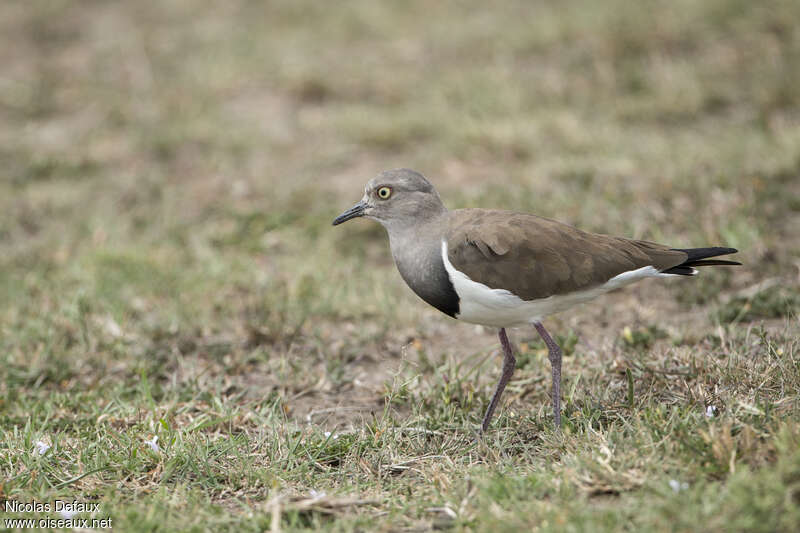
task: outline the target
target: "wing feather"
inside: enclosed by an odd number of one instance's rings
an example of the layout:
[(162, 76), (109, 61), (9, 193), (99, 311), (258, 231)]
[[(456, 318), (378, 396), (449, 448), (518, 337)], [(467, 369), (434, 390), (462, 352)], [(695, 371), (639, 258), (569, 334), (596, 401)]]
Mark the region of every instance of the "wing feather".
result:
[(506, 289), (527, 301), (576, 291), (603, 284), (618, 274), (651, 265), (661, 271), (680, 264), (686, 260), (687, 254), (659, 244), (589, 233), (559, 222), (529, 214), (479, 209), (465, 209), (451, 212), (447, 231), (448, 257), (454, 267), (476, 281), (495, 289)]

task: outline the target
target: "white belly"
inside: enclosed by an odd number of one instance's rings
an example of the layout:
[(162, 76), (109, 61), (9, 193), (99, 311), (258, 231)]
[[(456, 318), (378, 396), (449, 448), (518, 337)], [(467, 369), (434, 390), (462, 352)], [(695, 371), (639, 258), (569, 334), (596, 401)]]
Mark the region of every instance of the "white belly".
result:
[(472, 323), (496, 327), (514, 327), (541, 321), (544, 317), (567, 309), (590, 300), (605, 293), (647, 277), (665, 277), (673, 275), (660, 273), (654, 266), (648, 266), (622, 273), (612, 278), (602, 285), (562, 295), (555, 295), (545, 298), (528, 301), (523, 300), (506, 289), (493, 289), (479, 282), (474, 281), (465, 274), (457, 270), (449, 261), (446, 242), (442, 240), (442, 254), (444, 264), (454, 288), (460, 299), (460, 308), (456, 318)]

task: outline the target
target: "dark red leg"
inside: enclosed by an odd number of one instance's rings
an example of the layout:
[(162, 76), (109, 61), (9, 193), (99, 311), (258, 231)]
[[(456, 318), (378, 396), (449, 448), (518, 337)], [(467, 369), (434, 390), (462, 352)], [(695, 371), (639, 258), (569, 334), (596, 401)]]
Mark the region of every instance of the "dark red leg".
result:
[(510, 380), (514, 372), (516, 361), (513, 354), (511, 346), (506, 333), (505, 328), (501, 328), (498, 333), (504, 354), (504, 358), (501, 377), (496, 387), (488, 408), (481, 424), (481, 432), (485, 432), (488, 428), (490, 422), (502, 394), (507, 384)]
[(555, 426), (561, 428), (560, 397), (561, 365), (562, 357), (562, 351), (540, 322), (534, 322), (534, 326), (544, 341), (548, 348), (549, 352), (549, 359), (551, 363), (552, 371), (552, 400)]

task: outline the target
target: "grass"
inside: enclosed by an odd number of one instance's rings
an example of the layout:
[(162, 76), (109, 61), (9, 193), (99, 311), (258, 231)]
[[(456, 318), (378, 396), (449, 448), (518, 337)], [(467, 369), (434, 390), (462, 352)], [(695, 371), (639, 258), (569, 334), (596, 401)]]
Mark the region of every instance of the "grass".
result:
[[(61, 499), (97, 502), (119, 531), (467, 530), (499, 531), (796, 531), (800, 525), (800, 277), (800, 128), (800, 38), (797, 2), (587, 2), (482, 4), (475, 2), (345, 2), (336, 7), (310, 2), (4, 2), (0, 7), (0, 390), (0, 499), (45, 502)], [(496, 333), (453, 321), (417, 301), (394, 271), (383, 230), (363, 220), (331, 229), (332, 218), (359, 198), (364, 184), (379, 169), (413, 167), (429, 175), (449, 207), (486, 206), (531, 211), (592, 230), (660, 241), (679, 247), (717, 245), (738, 246), (743, 268), (706, 270), (697, 279), (640, 284), (546, 322), (565, 348), (562, 433), (551, 427), (547, 351), (532, 329), (511, 332), (521, 363), (491, 430), (482, 441), (475, 434), (500, 368)], [(4, 512), (3, 519), (44, 515)]]

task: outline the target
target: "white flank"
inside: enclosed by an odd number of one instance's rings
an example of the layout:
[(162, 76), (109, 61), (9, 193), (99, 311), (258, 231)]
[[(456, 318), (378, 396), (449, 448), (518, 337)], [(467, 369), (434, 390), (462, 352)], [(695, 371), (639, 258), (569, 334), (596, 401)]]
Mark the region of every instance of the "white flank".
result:
[(447, 245), (443, 239), (442, 244), (442, 256), (444, 264), (454, 288), (460, 299), (460, 311), (455, 318), (472, 323), (497, 327), (509, 327), (520, 326), (540, 321), (546, 316), (562, 311), (585, 302), (610, 291), (648, 277), (669, 277), (675, 275), (660, 273), (653, 265), (622, 273), (608, 280), (605, 284), (588, 289), (562, 295), (555, 295), (542, 299), (527, 301), (523, 300), (506, 289), (493, 289), (482, 283), (474, 281), (465, 274), (456, 269), (449, 260)]

